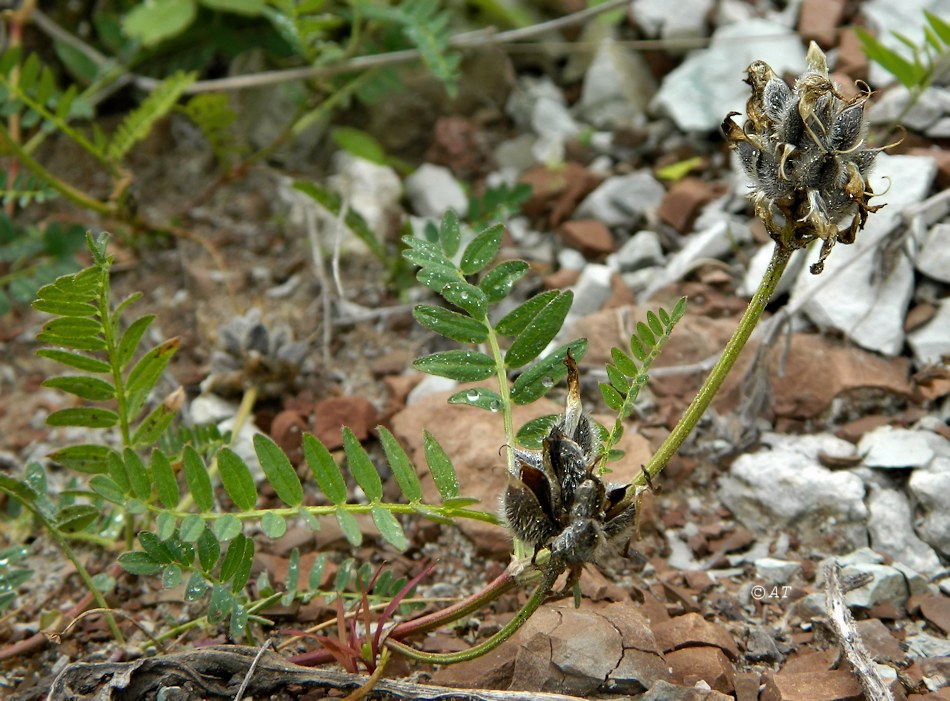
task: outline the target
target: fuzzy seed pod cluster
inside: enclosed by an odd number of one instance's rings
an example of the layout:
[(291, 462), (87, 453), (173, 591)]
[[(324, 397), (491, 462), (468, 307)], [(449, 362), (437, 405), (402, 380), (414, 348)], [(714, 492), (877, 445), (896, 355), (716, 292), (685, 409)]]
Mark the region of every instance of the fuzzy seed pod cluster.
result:
[(600, 453), (600, 442), (593, 419), (582, 409), (578, 371), (574, 360), (569, 352), (565, 360), (568, 370), (568, 394), (565, 410), (544, 440), (541, 452), (515, 449), (516, 475), (511, 475), (501, 503), (505, 521), (516, 537), (535, 548), (535, 557), (541, 548), (550, 548), (552, 563), (570, 568), (567, 590), (573, 585), (585, 563), (596, 561), (611, 544), (619, 544), (631, 537), (637, 514), (637, 499), (627, 497), (629, 485), (604, 484), (594, 469)]
[(722, 130), (753, 184), (751, 196), (757, 216), (764, 222), (771, 237), (791, 250), (803, 247), (817, 239), (822, 241), (820, 257), (810, 270), (817, 275), (822, 271), (825, 260), (836, 242), (851, 244), (866, 222), (868, 214), (882, 207), (867, 204), (873, 193), (868, 182), (868, 173), (879, 150), (866, 147), (867, 127), (864, 112), (867, 92), (846, 100), (829, 76), (826, 58), (814, 41), (807, 52), (808, 69), (790, 86), (763, 61), (756, 61), (749, 66), (746, 81), (753, 91), (746, 107), (748, 120), (742, 128), (731, 118), (739, 113), (730, 113), (723, 122)]

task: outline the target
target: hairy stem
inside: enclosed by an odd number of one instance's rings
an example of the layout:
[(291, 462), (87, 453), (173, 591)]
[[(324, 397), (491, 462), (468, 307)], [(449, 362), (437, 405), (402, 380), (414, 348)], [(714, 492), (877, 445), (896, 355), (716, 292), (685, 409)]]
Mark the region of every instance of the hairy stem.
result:
[(545, 571), (543, 577), (530, 598), (514, 618), (492, 637), (480, 644), (468, 649), (454, 653), (431, 653), (423, 652), (390, 638), (386, 642), (387, 647), (405, 656), (425, 663), (447, 665), (467, 661), (479, 657), (492, 651), (506, 641), (519, 630), (542, 604), (549, 594), (555, 581), (563, 569), (551, 562)]
[(713, 400), (760, 319), (788, 263), (792, 249), (776, 244), (766, 272), (740, 320), (737, 328), (713, 369), (673, 430), (635, 480), (633, 487), (646, 486), (648, 479), (653, 479), (662, 471), (692, 431)]

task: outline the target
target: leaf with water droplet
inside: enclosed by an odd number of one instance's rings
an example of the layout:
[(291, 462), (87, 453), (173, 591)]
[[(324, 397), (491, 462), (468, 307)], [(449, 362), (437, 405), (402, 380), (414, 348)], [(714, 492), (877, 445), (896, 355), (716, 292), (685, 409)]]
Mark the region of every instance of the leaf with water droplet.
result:
[(485, 319), (488, 300), (484, 292), (477, 287), (466, 282), (457, 281), (448, 283), (441, 289), (441, 294), (447, 301), (469, 313), (475, 319)]
[(461, 382), (472, 382), (485, 379), (496, 373), (496, 367), (493, 358), (483, 353), (472, 351), (452, 350), (425, 356), (414, 361), (413, 366), (420, 371), (457, 380)]
[[(569, 349), (576, 361), (580, 361), (586, 354), (588, 343), (586, 339), (578, 339), (568, 344), (559, 347), (531, 366), (516, 379), (511, 392), (511, 397), (515, 404), (522, 405), (527, 404), (541, 397), (566, 376), (567, 372), (564, 360)], [(551, 381), (549, 387), (543, 382), (546, 378)]]
[(502, 401), (500, 395), (496, 392), (487, 388), (477, 387), (473, 387), (453, 394), (447, 401), (451, 404), (459, 404), (471, 406), (491, 411), (498, 411), (502, 406)]
[(479, 233), (468, 245), (465, 250), (459, 267), (463, 274), (470, 275), (477, 273), (490, 263), (498, 253), (505, 228), (500, 224), (496, 224)]
[(443, 336), (462, 343), (481, 343), (487, 339), (488, 331), (484, 323), (471, 317), (445, 308), (426, 305), (417, 305), (413, 311), (413, 317), (422, 325)]

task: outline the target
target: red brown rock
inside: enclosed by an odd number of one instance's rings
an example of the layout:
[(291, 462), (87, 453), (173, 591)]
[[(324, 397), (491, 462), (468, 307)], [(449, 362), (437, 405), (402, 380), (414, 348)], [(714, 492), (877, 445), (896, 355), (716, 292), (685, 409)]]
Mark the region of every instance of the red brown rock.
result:
[(735, 672), (733, 678), (736, 701), (758, 701), (761, 675), (757, 672)]
[(567, 268), (561, 268), (555, 272), (545, 276), (543, 282), (546, 289), (565, 289), (576, 283), (580, 275), (580, 271), (575, 269)]
[(831, 670), (794, 673), (780, 672), (770, 676), (780, 701), (861, 701), (864, 697), (862, 688), (854, 675), (849, 672), (841, 670)]
[(707, 183), (698, 177), (686, 177), (672, 185), (665, 195), (657, 213), (660, 219), (669, 224), (680, 233), (684, 234), (689, 233), (702, 207), (716, 197), (716, 191)]
[(855, 626), (865, 646), (872, 657), (876, 660), (902, 664), (906, 657), (906, 652), (902, 649), (898, 640), (893, 636), (888, 628), (879, 619), (875, 618), (856, 622)]
[(330, 451), (342, 447), (342, 428), (345, 426), (351, 429), (358, 440), (362, 441), (368, 438), (371, 429), (375, 427), (377, 419), (377, 410), (365, 397), (353, 396), (343, 396), (317, 401), (313, 410), (313, 433)]
[(715, 623), (705, 620), (699, 613), (689, 613), (654, 625), (652, 629), (658, 646), (664, 653), (690, 646), (704, 645), (717, 647), (725, 652), (731, 660), (737, 660), (739, 656), (737, 647), (732, 637), (725, 628)]
[(806, 41), (814, 41), (825, 49), (833, 47), (836, 43), (837, 28), (842, 20), (847, 0), (804, 0), (800, 9), (798, 31)]
[(545, 166), (537, 166), (523, 173), (519, 181), (532, 186), (532, 197), (522, 206), (522, 210), (529, 218), (540, 220), (543, 226), (553, 228), (568, 219), (582, 199), (588, 195), (600, 182), (601, 178), (578, 163), (569, 162), (558, 168), (549, 168)]
[(734, 689), (733, 675), (734, 671), (731, 663), (724, 653), (717, 647), (702, 646), (683, 648), (666, 653), (665, 657), (672, 671), (674, 681), (687, 686), (695, 686), (697, 682), (703, 681), (714, 690), (728, 694), (732, 693)]
[(589, 257), (602, 257), (616, 250), (616, 245), (609, 229), (603, 222), (593, 219), (568, 220), (559, 227), (558, 232), (566, 245), (579, 251)]
[(303, 433), (309, 430), (309, 426), (303, 414), (296, 410), (284, 410), (277, 414), (271, 423), (270, 434), (283, 451), (288, 454), (294, 463), (300, 456), (301, 446)]
[(920, 611), (924, 618), (932, 625), (942, 631), (945, 635), (950, 633), (950, 598), (937, 594), (921, 596), (919, 600)]

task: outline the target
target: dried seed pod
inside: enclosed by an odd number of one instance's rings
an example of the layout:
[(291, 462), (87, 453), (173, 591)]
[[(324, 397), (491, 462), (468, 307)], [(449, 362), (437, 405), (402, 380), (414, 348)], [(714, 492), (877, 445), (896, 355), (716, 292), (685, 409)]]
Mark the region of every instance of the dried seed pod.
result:
[(851, 243), (866, 221), (868, 214), (881, 207), (868, 205), (873, 193), (866, 177), (879, 149), (866, 148), (864, 141), (866, 130), (864, 108), (867, 95), (859, 95), (846, 101), (829, 75), (825, 56), (813, 42), (807, 53), (808, 68), (791, 87), (775, 75), (774, 71), (762, 61), (753, 62), (748, 68), (746, 81), (753, 91), (747, 105), (747, 122), (742, 128), (732, 120), (733, 112), (723, 122), (723, 132), (753, 183), (750, 195), (757, 215), (762, 219), (773, 239), (789, 249), (804, 247), (817, 239), (822, 239), (821, 255), (811, 272), (819, 273), (835, 242)]
[(543, 442), (541, 452), (514, 450), (516, 474), (510, 475), (502, 501), (502, 512), (509, 527), (516, 537), (538, 550), (547, 546), (555, 562), (571, 568), (571, 580), (576, 579), (584, 563), (596, 560), (608, 544), (630, 536), (636, 513), (636, 498), (628, 498), (628, 485), (606, 487), (593, 470), (601, 451), (596, 427), (581, 405), (579, 376), (573, 359), (569, 353), (565, 361), (568, 368), (568, 395), (564, 414), (558, 419)]

